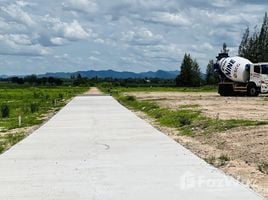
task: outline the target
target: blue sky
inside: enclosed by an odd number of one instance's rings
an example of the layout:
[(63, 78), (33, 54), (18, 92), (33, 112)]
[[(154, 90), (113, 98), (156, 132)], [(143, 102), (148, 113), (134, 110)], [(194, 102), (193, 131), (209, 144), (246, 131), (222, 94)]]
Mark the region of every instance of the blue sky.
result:
[(223, 42), (226, 42), (232, 55), (236, 55), (243, 31), (248, 26), (252, 28), (256, 25), (260, 25), (265, 12), (268, 8), (267, 0), (252, 1), (248, 0), (216, 0), (212, 1), (198, 0), (114, 0), (65, 0), (61, 1), (53, 0), (17, 0), (0, 0), (0, 74), (12, 75), (17, 74), (27, 74), (64, 71), (69, 72), (81, 70), (100, 70), (111, 69), (121, 71), (130, 71), (139, 72), (151, 70), (177, 70), (185, 53), (190, 53), (198, 62), (204, 72), (209, 59), (214, 59), (221, 47)]

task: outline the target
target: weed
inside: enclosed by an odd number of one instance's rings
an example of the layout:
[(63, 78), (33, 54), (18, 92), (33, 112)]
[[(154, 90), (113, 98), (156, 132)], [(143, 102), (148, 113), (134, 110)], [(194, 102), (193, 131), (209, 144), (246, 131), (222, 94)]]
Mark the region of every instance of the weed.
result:
[(137, 99), (133, 96), (126, 96), (126, 101), (135, 101)]
[(2, 118), (8, 118), (10, 115), (10, 111), (9, 106), (5, 104), (6, 105), (2, 105), (1, 108), (1, 114)]
[(105, 93), (112, 94), (112, 96), (114, 92), (120, 94), (121, 92), (121, 94), (125, 92), (167, 92), (215, 92), (217, 91), (217, 87), (216, 86), (212, 86), (194, 87), (147, 87), (126, 87), (114, 86), (114, 87), (110, 84), (100, 84), (99, 87), (100, 90)]
[(186, 116), (181, 116), (179, 119), (179, 124), (180, 122), (181, 126), (190, 125), (191, 123), (191, 119)]
[(3, 144), (1, 142), (0, 144), (0, 154), (4, 152), (5, 148)]
[(31, 113), (35, 113), (39, 111), (39, 105), (36, 103), (31, 103), (30, 105), (30, 109)]
[(268, 163), (264, 162), (258, 165), (258, 170), (263, 173), (267, 175), (268, 175)]
[(186, 109), (191, 108), (197, 108), (201, 106), (197, 104), (188, 104), (186, 105), (181, 105), (180, 107), (181, 109), (188, 108)]
[(7, 134), (5, 135), (0, 137), (0, 154), (4, 152), (7, 149), (17, 143), (25, 137), (25, 134), (23, 133), (17, 133), (15, 134)]
[(229, 156), (225, 154), (221, 154), (218, 159), (219, 159), (219, 164), (217, 165), (222, 166), (226, 165), (227, 162), (230, 161), (230, 157)]
[(207, 158), (205, 158), (205, 161), (210, 164), (215, 166), (216, 162), (216, 157), (213, 155), (212, 155)]
[(60, 94), (59, 92), (58, 97), (61, 101), (64, 97), (65, 96), (61, 93)]
[(210, 164), (217, 167), (221, 167), (227, 164), (228, 161), (230, 161), (230, 157), (229, 156), (225, 154), (221, 154), (218, 158), (213, 155), (208, 157), (209, 158), (205, 158), (205, 161)]

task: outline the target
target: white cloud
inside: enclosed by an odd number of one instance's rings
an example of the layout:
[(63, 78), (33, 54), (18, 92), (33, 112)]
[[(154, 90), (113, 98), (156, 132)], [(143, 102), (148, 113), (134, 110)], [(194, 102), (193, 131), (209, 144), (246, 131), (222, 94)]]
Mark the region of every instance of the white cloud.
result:
[(35, 25), (35, 23), (34, 21), (28, 13), (22, 10), (21, 4), (11, 4), (7, 6), (2, 6), (1, 9), (4, 13), (8, 15), (10, 21), (11, 20), (12, 20), (18, 23), (20, 23), (29, 26)]
[(50, 41), (52, 44), (57, 46), (58, 45), (59, 46), (64, 44), (65, 42), (65, 40), (63, 38), (59, 37), (54, 37), (50, 39)]
[(163, 42), (164, 40), (162, 36), (161, 35), (152, 33), (149, 29), (142, 27), (144, 28), (136, 28), (135, 30), (129, 31), (123, 33), (122, 41), (125, 41), (133, 45), (156, 45)]
[(10, 35), (0, 35), (0, 46), (1, 46), (0, 50), (0, 54), (5, 55), (11, 55), (30, 56), (41, 56), (49, 54), (49, 49), (44, 47), (39, 44), (36, 44), (32, 42), (30, 38), (26, 35), (16, 35), (12, 34)]
[(52, 30), (60, 36), (62, 36), (62, 37), (72, 41), (73, 40), (79, 40), (86, 39), (90, 36), (91, 32), (91, 30), (86, 30), (82, 27), (78, 21), (74, 20), (74, 21), (70, 23), (62, 22), (60, 20), (55, 20), (53, 25), (52, 23)]
[(202, 53), (207, 52), (213, 50), (214, 48), (210, 43), (206, 42), (200, 45), (192, 45), (192, 51), (199, 52), (204, 52)]
[(236, 3), (236, 0), (213, 0), (215, 1), (211, 1), (211, 4), (216, 7), (224, 8), (229, 7), (233, 5), (236, 5), (237, 1)]
[(63, 8), (67, 10), (71, 10), (80, 12), (89, 13), (94, 13), (98, 10), (98, 6), (96, 2), (92, 0), (68, 0), (62, 4)]
[(189, 19), (190, 18), (182, 15), (183, 14), (178, 13), (160, 12), (153, 12), (148, 20), (151, 20), (152, 22), (165, 24), (168, 25), (183, 26), (190, 25), (191, 23)]
[[(0, 0), (0, 55), (1, 59), (6, 60), (7, 66), (19, 65), (30, 56), (33, 61), (33, 67), (29, 66), (28, 70), (38, 71), (40, 65), (40, 70), (53, 70), (52, 66), (62, 66), (58, 69), (75, 71), (90, 66), (103, 69), (108, 68), (132, 71), (149, 68), (153, 70), (163, 66), (167, 69), (177, 69), (185, 52), (190, 53), (203, 66), (207, 65), (208, 60), (214, 58), (221, 48), (223, 42), (227, 43), (232, 55), (235, 55), (243, 32), (247, 26), (252, 28), (256, 25), (261, 24), (264, 13), (268, 8), (267, 0), (246, 1), (238, 0), (218, 0), (212, 1), (202, 0), (198, 1), (194, 0), (123, 0), (65, 0), (61, 1), (49, 0), (44, 1), (38, 0)], [(63, 55), (69, 53), (68, 58), (57, 59), (52, 55)], [(42, 61), (35, 58), (44, 57)], [(20, 57), (16, 55), (24, 55), (25, 57)], [(94, 60), (95, 56), (100, 60)], [(81, 56), (81, 60), (76, 59)], [(21, 62), (11, 62), (15, 60)]]

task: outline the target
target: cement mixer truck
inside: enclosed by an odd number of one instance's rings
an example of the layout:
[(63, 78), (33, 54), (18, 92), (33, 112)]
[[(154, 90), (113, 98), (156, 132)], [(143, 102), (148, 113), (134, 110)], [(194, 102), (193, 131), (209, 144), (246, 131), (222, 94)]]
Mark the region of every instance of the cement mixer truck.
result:
[(249, 96), (257, 96), (261, 93), (268, 93), (268, 63), (253, 63), (247, 59), (242, 57), (229, 57), (227, 53), (220, 53), (217, 57), (217, 61), (214, 67), (215, 71), (219, 74), (220, 82), (218, 88), (218, 93), (222, 96), (246, 95)]

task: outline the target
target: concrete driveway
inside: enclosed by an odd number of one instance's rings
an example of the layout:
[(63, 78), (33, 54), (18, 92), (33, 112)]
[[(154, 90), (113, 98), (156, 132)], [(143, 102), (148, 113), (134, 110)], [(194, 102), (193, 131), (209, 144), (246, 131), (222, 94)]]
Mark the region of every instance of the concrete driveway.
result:
[(209, 165), (186, 149), (136, 116), (111, 97), (107, 96), (81, 96), (75, 98), (56, 115), (44, 125), (28, 137), (0, 156), (0, 200), (7, 200), (179, 200), (195, 200), (199, 199), (210, 200), (257, 200), (262, 198), (240, 183), (213, 167)]

